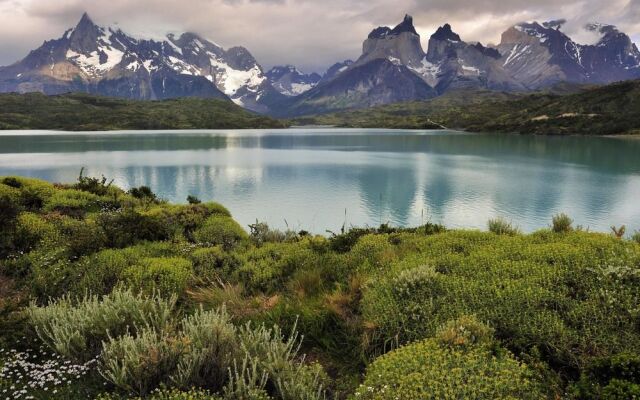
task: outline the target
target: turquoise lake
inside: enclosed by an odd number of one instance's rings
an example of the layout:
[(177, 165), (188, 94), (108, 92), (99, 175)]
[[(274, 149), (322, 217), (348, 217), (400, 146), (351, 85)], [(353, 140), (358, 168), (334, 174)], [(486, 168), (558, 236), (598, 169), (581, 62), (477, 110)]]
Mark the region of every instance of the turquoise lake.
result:
[(104, 175), (123, 188), (148, 185), (162, 198), (183, 204), (190, 193), (205, 201), (217, 201), (228, 207), (238, 221), (246, 227), (257, 219), (278, 228), (304, 229), (316, 233), (339, 231), (342, 225), (375, 226), (384, 223), (400, 226), (415, 226), (431, 220), (449, 227), (486, 228), (487, 219), (501, 215), (527, 232), (548, 226), (554, 213), (565, 212), (586, 229), (609, 232), (612, 225), (626, 225), (628, 233), (640, 228), (640, 140), (592, 137), (544, 137), (473, 134), (445, 131), (419, 131), (318, 128), (310, 129), (227, 131), (160, 131), (92, 133), (9, 131), (0, 132), (0, 175), (32, 176), (55, 182), (74, 182), (83, 166), (88, 175)]

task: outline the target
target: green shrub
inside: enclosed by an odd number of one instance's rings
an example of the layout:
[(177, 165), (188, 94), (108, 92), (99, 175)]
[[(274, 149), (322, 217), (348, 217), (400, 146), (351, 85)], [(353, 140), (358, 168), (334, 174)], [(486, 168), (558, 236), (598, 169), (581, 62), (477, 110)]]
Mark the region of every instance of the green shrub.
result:
[(553, 232), (558, 233), (564, 233), (571, 232), (573, 229), (572, 225), (573, 221), (570, 217), (563, 213), (553, 216), (552, 223), (552, 228)]
[(41, 209), (46, 201), (52, 196), (55, 191), (54, 186), (50, 183), (37, 179), (18, 177), (6, 177), (1, 181), (6, 185), (20, 190), (19, 199), (21, 206), (30, 211), (37, 211)]
[(498, 235), (508, 235), (512, 236), (520, 233), (520, 230), (511, 223), (507, 221), (503, 218), (499, 217), (499, 218), (488, 220), (488, 227), (489, 231)]
[(189, 204), (200, 204), (203, 202), (196, 196), (192, 195), (188, 195), (187, 198), (188, 205)]
[(92, 254), (103, 248), (106, 244), (107, 239), (101, 227), (97, 225), (95, 221), (91, 219), (78, 220), (73, 218), (62, 216), (62, 217), (50, 219), (56, 227), (60, 235), (60, 244), (64, 246), (67, 250), (68, 258), (72, 260), (78, 259), (82, 256)]
[(1, 183), (5, 185), (16, 189), (20, 189), (22, 186), (22, 182), (16, 177), (5, 177), (0, 180), (0, 184)]
[(248, 324), (239, 329), (239, 339), (241, 348), (248, 360), (244, 365), (254, 366), (256, 373), (251, 374), (254, 379), (265, 376), (269, 395), (275, 398), (285, 400), (319, 400), (325, 397), (323, 386), (326, 376), (321, 366), (317, 364), (304, 364), (304, 358), (298, 359), (300, 344), (297, 333), (293, 332), (286, 340), (280, 329), (276, 326), (270, 329), (263, 325), (255, 329)]
[(24, 212), (19, 215), (16, 222), (16, 229), (14, 243), (16, 248), (24, 252), (28, 252), (46, 240), (51, 241), (57, 241), (58, 231), (53, 224), (34, 213)]
[(206, 220), (203, 225), (194, 232), (194, 237), (196, 242), (214, 246), (219, 245), (226, 249), (232, 248), (240, 242), (248, 238), (247, 234), (237, 222), (230, 218), (220, 215), (213, 215)]
[(402, 347), (378, 358), (369, 366), (363, 383), (356, 392), (354, 399), (374, 399), (378, 400), (391, 399), (481, 399), (492, 400), (503, 399), (547, 399), (544, 387), (530, 369), (517, 361), (508, 353), (504, 351), (496, 353), (484, 346), (456, 347), (442, 346), (435, 340), (429, 339)]
[[(194, 389), (187, 391), (183, 391), (176, 389), (157, 389), (152, 391), (149, 395), (144, 398), (147, 400), (221, 400), (221, 398), (213, 395), (206, 391)], [(109, 393), (103, 393), (96, 398), (96, 400), (125, 400), (125, 398), (117, 394)], [(134, 398), (127, 396), (126, 399), (131, 400), (144, 400), (140, 397)]]
[(30, 322), (43, 342), (59, 354), (73, 360), (84, 361), (91, 359), (100, 353), (103, 341), (110, 337), (116, 338), (128, 332), (134, 333), (146, 326), (159, 332), (171, 324), (171, 315), (176, 299), (163, 300), (157, 297), (147, 297), (133, 294), (129, 291), (114, 290), (111, 294), (102, 297), (94, 296), (87, 296), (75, 302), (68, 296), (52, 302), (46, 306), (37, 306), (33, 302), (27, 310)]
[(14, 188), (0, 183), (0, 257), (4, 258), (8, 254), (14, 250), (14, 231), (17, 217), (21, 211), (21, 207), (19, 203), (19, 191)]
[(290, 244), (278, 243), (268, 243), (258, 248), (251, 248), (245, 255), (244, 263), (233, 273), (237, 282), (241, 282), (247, 290), (254, 291), (273, 292), (283, 287), (289, 277), (298, 270), (307, 270), (314, 269), (318, 261), (317, 255), (303, 243)]
[(633, 400), (640, 399), (640, 384), (634, 383), (624, 380), (616, 379), (612, 379), (607, 386), (602, 389), (602, 393), (599, 399), (606, 400)]
[(129, 189), (128, 193), (135, 198), (141, 200), (148, 201), (153, 203), (157, 202), (157, 196), (153, 192), (150, 187), (146, 186), (141, 186), (136, 188), (136, 187)]
[(283, 232), (276, 229), (271, 229), (266, 222), (258, 222), (256, 219), (256, 224), (249, 224), (250, 232), (250, 238), (255, 245), (259, 246), (269, 242), (281, 242), (294, 241), (299, 239), (299, 235), (295, 232), (290, 230)]
[(234, 366), (229, 375), (229, 383), (224, 387), (223, 398), (226, 400), (267, 400), (272, 399), (265, 389), (267, 382), (267, 373), (261, 369), (257, 360), (245, 356), (238, 368), (238, 362), (234, 359)]
[(640, 244), (640, 231), (637, 231), (633, 234), (631, 239), (637, 243)]
[[(429, 266), (420, 266), (400, 272), (396, 278), (387, 278), (379, 284), (366, 291), (363, 306), (363, 316), (370, 326), (376, 328), (366, 340), (368, 349), (371, 354), (380, 354), (397, 345), (426, 337), (435, 333), (433, 317), (437, 310), (438, 305), (434, 300), (445, 294), (445, 288), (443, 284), (444, 277)], [(428, 325), (432, 329), (426, 329)]]
[(83, 217), (86, 212), (95, 211), (99, 210), (99, 203), (100, 197), (91, 193), (74, 189), (56, 190), (51, 197), (47, 199), (44, 205), (44, 212), (58, 212), (64, 215), (78, 218)]
[(136, 336), (127, 333), (118, 337), (111, 337), (103, 343), (101, 358), (100, 372), (103, 377), (117, 387), (128, 392), (132, 392), (144, 397), (161, 384), (177, 367), (180, 354), (183, 350), (184, 343), (178, 341), (168, 340), (167, 332), (150, 329), (145, 329)]
[(92, 193), (99, 196), (103, 196), (109, 193), (113, 180), (112, 180), (107, 183), (107, 179), (103, 174), (101, 178), (83, 176), (84, 168), (82, 168), (76, 183), (73, 186), (73, 188), (79, 190), (87, 192)]
[(237, 268), (242, 264), (242, 260), (237, 254), (225, 252), (219, 245), (214, 247), (210, 247), (197, 249), (190, 254), (190, 258), (193, 263), (195, 274), (200, 277), (204, 278), (223, 277), (227, 277)]
[(101, 213), (96, 222), (101, 226), (105, 233), (108, 247), (122, 248), (133, 245), (141, 241), (160, 241), (170, 239), (170, 231), (166, 223), (159, 218), (144, 215), (132, 209), (129, 208), (112, 212)]
[(579, 381), (572, 387), (571, 394), (576, 398), (588, 400), (594, 399), (618, 400), (640, 398), (640, 354), (621, 353), (610, 357), (603, 357), (593, 360), (584, 370)]
[(205, 202), (207, 203), (203, 203), (199, 206), (205, 207), (210, 215), (219, 215), (221, 216), (232, 217), (232, 216), (228, 209), (222, 205), (218, 203), (214, 202)]
[(463, 316), (459, 318), (448, 322), (437, 331), (435, 338), (441, 346), (447, 346), (453, 348), (467, 348), (471, 346), (484, 345), (488, 345), (494, 340), (493, 335), (494, 331), (486, 325), (480, 322), (473, 316)]
[(640, 262), (640, 249), (634, 244), (614, 239), (609, 235), (575, 232), (563, 235), (545, 234), (508, 236), (477, 232), (449, 232), (425, 238), (415, 243), (419, 250), (392, 265), (387, 274), (368, 280), (360, 306), (364, 323), (363, 345), (369, 355), (380, 354), (395, 346), (433, 336), (441, 325), (462, 315), (474, 315), (494, 328), (497, 336), (507, 348), (520, 357), (536, 353), (542, 361), (575, 375), (597, 355), (611, 355), (622, 351), (640, 353), (640, 338), (636, 333), (638, 321), (636, 311), (639, 303), (635, 294), (640, 288), (636, 267)]
[(125, 279), (125, 271), (130, 267), (139, 263), (142, 259), (156, 257), (171, 258), (180, 253), (178, 247), (166, 242), (155, 242), (153, 243), (144, 243), (123, 249), (108, 249), (100, 251), (92, 255), (83, 257), (73, 264), (75, 278), (67, 291), (72, 294), (81, 295), (88, 293), (100, 295), (110, 293), (114, 287)]
[(96, 295), (105, 295), (109, 293), (113, 290), (123, 277), (123, 273), (129, 266), (134, 264), (141, 258), (132, 248), (123, 250), (117, 249), (106, 249), (87, 257), (82, 258), (76, 263), (76, 267), (80, 274), (71, 291), (77, 295), (81, 295), (84, 293), (90, 293)]
[(361, 237), (353, 247), (350, 253), (358, 271), (363, 272), (383, 271), (389, 268), (392, 263), (398, 259), (393, 246), (389, 241), (389, 235), (379, 234), (381, 235), (368, 235)]
[(36, 249), (21, 258), (24, 262), (23, 267), (29, 275), (31, 292), (40, 300), (45, 301), (51, 298), (56, 298), (64, 295), (70, 293), (77, 280), (81, 278), (81, 273), (77, 268), (76, 264), (69, 260), (67, 249), (62, 246), (56, 245)]
[(202, 226), (208, 218), (214, 215), (227, 216), (228, 211), (216, 203), (197, 204), (181, 205), (167, 205), (165, 204), (159, 205), (145, 212), (144, 215), (163, 221), (173, 236), (179, 239), (186, 239), (193, 242), (195, 241), (194, 235), (194, 231)]
[(123, 273), (123, 278), (127, 283), (131, 287), (149, 294), (156, 292), (156, 291), (166, 296), (170, 296), (175, 294), (180, 295), (185, 291), (188, 283), (192, 276), (193, 270), (191, 262), (183, 258), (144, 258), (134, 265), (126, 269)]
[(215, 390), (221, 390), (228, 378), (228, 371), (239, 352), (239, 346), (236, 334), (236, 330), (224, 308), (217, 311), (208, 311), (198, 310), (194, 315), (186, 317), (182, 322), (181, 331), (184, 338), (185, 350), (172, 374), (171, 380), (179, 387), (183, 388), (198, 387), (204, 387)]
[(329, 240), (329, 245), (332, 250), (337, 252), (344, 253), (349, 252), (352, 248), (358, 241), (362, 237), (371, 234), (375, 233), (375, 229), (371, 228), (352, 228), (347, 231), (340, 234), (332, 234)]

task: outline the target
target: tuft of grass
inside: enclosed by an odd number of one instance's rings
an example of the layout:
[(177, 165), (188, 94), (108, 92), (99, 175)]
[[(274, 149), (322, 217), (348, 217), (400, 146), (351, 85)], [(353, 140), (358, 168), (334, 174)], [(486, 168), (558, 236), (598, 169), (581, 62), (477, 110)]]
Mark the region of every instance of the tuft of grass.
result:
[(567, 233), (573, 231), (574, 229), (572, 225), (573, 221), (567, 214), (562, 213), (555, 215), (552, 219), (552, 228), (553, 232), (558, 233)]
[(501, 217), (496, 218), (488, 220), (488, 227), (489, 231), (498, 235), (506, 235), (513, 236), (519, 234), (520, 232), (519, 228), (515, 226), (510, 222)]

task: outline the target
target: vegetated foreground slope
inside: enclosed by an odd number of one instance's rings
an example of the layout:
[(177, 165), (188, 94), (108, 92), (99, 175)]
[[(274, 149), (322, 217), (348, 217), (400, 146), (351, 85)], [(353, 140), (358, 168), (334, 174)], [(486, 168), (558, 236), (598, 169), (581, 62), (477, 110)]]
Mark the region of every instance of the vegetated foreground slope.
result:
[(294, 120), (294, 124), (324, 124), (348, 127), (363, 127), (429, 129), (435, 126), (478, 132), (493, 132), (560, 135), (565, 134), (601, 135), (624, 134), (636, 134), (640, 132), (640, 81), (629, 81), (600, 87), (584, 89), (576, 93), (563, 94), (557, 90), (548, 93), (526, 94), (503, 93), (487, 91), (456, 91), (428, 101), (401, 103), (367, 109), (324, 115), (299, 118)]
[(81, 177), (75, 185), (54, 185), (38, 180), (15, 177), (0, 178), (0, 391), (10, 397), (118, 399), (142, 397), (157, 399), (443, 399), (628, 399), (640, 396), (640, 234), (633, 241), (577, 229), (566, 215), (554, 218), (551, 228), (524, 236), (503, 220), (490, 221), (490, 232), (445, 230), (442, 226), (430, 224), (414, 229), (353, 229), (327, 238), (303, 232), (278, 232), (256, 222), (248, 235), (223, 206), (189, 197), (189, 205), (174, 205), (159, 201), (146, 186), (124, 192), (103, 180)]
[(138, 101), (100, 97), (80, 93), (51, 96), (47, 96), (37, 93), (27, 94), (0, 94), (0, 129), (47, 129), (77, 131), (139, 129), (224, 129), (247, 128), (281, 128), (286, 126), (283, 122), (245, 110), (229, 101), (214, 99), (186, 98), (158, 101)]

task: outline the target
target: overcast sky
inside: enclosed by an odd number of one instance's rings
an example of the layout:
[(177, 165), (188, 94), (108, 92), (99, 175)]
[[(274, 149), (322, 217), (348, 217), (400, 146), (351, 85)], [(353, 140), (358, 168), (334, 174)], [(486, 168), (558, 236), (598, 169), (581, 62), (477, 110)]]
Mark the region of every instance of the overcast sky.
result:
[(334, 62), (359, 56), (362, 42), (373, 28), (383, 25), (392, 26), (401, 21), (405, 13), (411, 13), (425, 49), (429, 37), (439, 25), (449, 22), (464, 41), (499, 42), (501, 33), (509, 26), (515, 23), (532, 20), (542, 21), (563, 18), (568, 20), (563, 30), (580, 42), (593, 40), (582, 28), (588, 22), (600, 22), (614, 24), (627, 33), (637, 42), (640, 38), (640, 0), (454, 0), (177, 0), (0, 0), (0, 66), (13, 63), (41, 44), (45, 40), (60, 37), (64, 30), (75, 25), (83, 12), (87, 11), (98, 25), (117, 25), (126, 32), (143, 37), (160, 37), (169, 32), (194, 31), (226, 48), (236, 45), (246, 46), (263, 66), (268, 68), (276, 64), (295, 64), (306, 72), (321, 71)]

